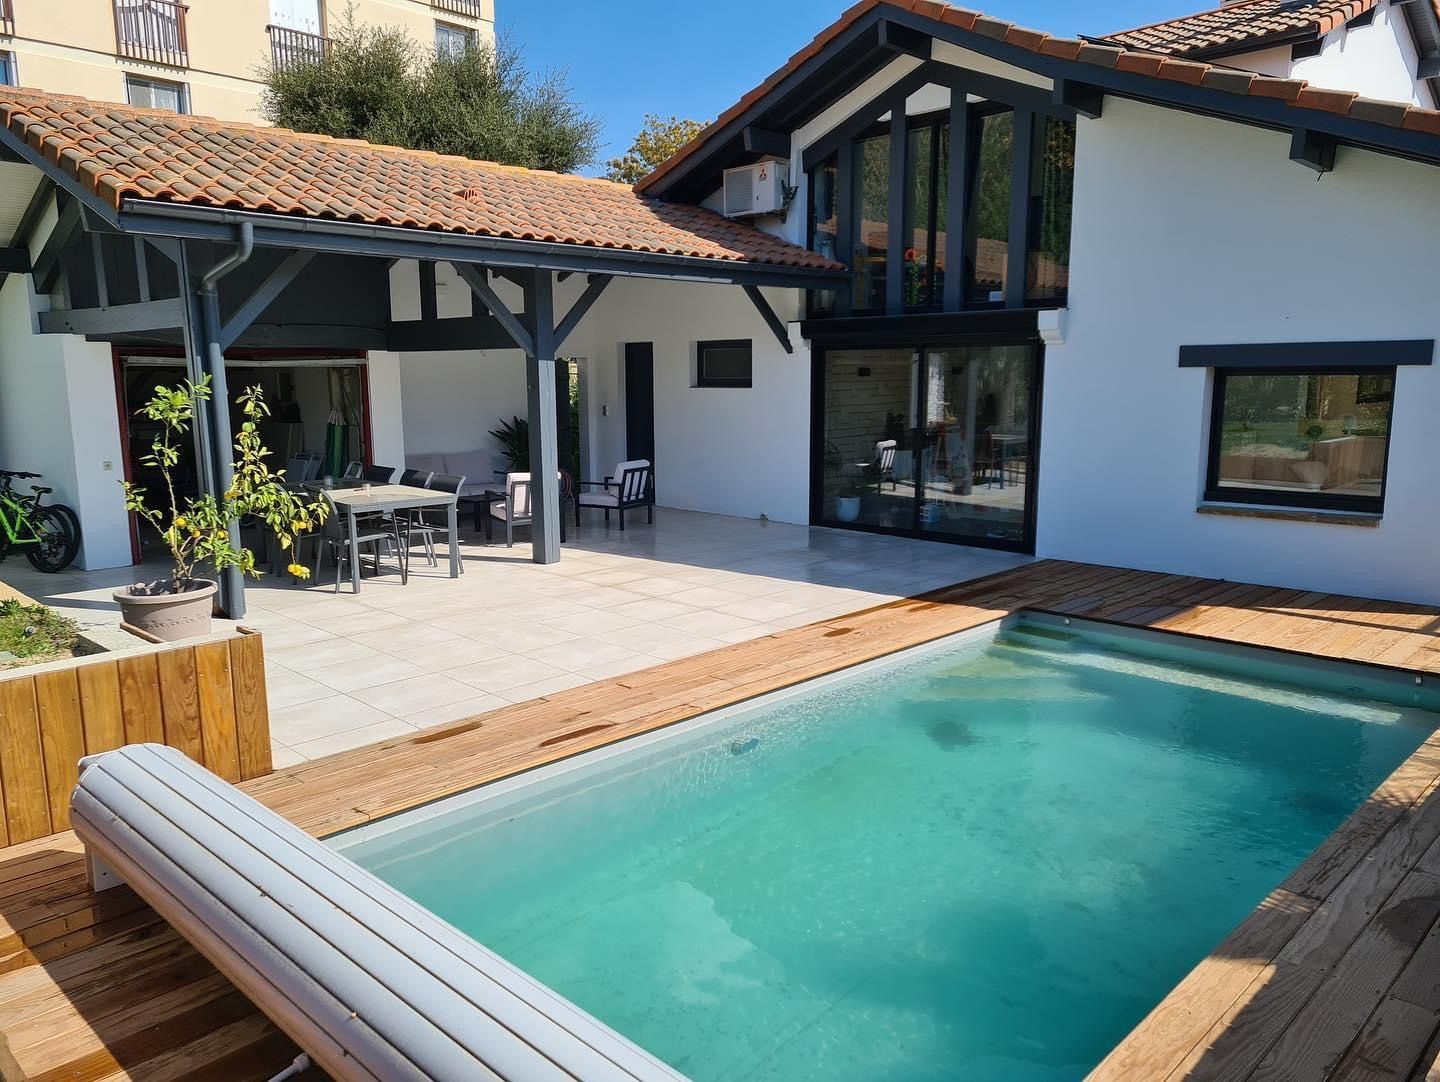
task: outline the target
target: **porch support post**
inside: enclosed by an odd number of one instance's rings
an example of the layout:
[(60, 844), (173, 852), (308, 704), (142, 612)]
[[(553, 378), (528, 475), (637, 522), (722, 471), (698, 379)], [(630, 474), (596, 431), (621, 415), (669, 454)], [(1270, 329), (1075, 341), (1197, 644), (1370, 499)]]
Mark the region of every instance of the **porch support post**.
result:
[(949, 166), (945, 193), (947, 220), (945, 247), (945, 273), (942, 299), (944, 312), (959, 312), (963, 306), (965, 283), (965, 233), (967, 229), (965, 191), (969, 169), (970, 136), (969, 132), (970, 112), (967, 94), (962, 88), (952, 88), (949, 110), (950, 123)]
[(526, 356), (531, 478), (533, 561), (542, 564), (556, 563), (560, 558), (560, 514), (558, 480), (557, 392), (555, 350), (556, 341), (552, 273), (546, 269), (536, 269), (526, 289), (525, 321), (534, 347)]

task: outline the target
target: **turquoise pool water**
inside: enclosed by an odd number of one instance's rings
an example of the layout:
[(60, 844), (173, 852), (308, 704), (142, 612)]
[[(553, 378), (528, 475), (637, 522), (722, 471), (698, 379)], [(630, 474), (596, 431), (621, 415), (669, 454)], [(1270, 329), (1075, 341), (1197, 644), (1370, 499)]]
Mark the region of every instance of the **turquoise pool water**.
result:
[(481, 800), (462, 798), (336, 842), (348, 856), (696, 1080), (1077, 1080), (1436, 727), (1431, 693), (1152, 644), (1023, 627), (916, 654)]

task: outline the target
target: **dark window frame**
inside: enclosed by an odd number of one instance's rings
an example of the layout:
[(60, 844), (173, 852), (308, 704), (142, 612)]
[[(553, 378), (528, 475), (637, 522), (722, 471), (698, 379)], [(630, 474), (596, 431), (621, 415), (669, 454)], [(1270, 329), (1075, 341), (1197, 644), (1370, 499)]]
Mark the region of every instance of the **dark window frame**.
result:
[[(1208, 433), (1204, 501), (1208, 503), (1232, 503), (1308, 510), (1383, 514), (1392, 445), (1397, 366), (1355, 365), (1316, 365), (1218, 367), (1214, 369)], [(1219, 474), (1223, 428), (1226, 379), (1231, 376), (1388, 376), (1391, 380), (1390, 404), (1386, 416), (1386, 443), (1378, 496), (1346, 496), (1312, 492), (1221, 486)]]
[[(817, 321), (817, 337), (812, 341), (811, 368), (809, 496), (809, 525), (1031, 555), (1036, 551), (1040, 505), (1038, 477), (1042, 443), (1046, 345), (1033, 328), (1034, 313), (1002, 312), (994, 313), (1009, 323), (1014, 315), (1014, 330), (975, 331), (975, 314), (949, 312), (917, 319), (900, 315), (872, 321), (878, 324), (868, 333), (826, 333), (828, 321)], [(859, 522), (842, 523), (828, 515), (824, 496), (826, 357), (829, 352), (872, 347), (910, 348), (920, 352), (967, 346), (1025, 346), (1032, 349), (1033, 369), (1028, 409), (1031, 423), (1028, 451), (1036, 483), (1027, 485), (1022, 536), (1018, 541), (926, 530), (917, 522), (911, 527), (890, 527)], [(923, 409), (923, 380), (917, 388), (917, 405)]]
[[(699, 340), (696, 345), (696, 365), (694, 387), (701, 388), (751, 389), (753, 385), (753, 339)], [(735, 350), (744, 348), (749, 356), (750, 373), (742, 379), (726, 377), (707, 377), (704, 362), (707, 351), (723, 349)]]

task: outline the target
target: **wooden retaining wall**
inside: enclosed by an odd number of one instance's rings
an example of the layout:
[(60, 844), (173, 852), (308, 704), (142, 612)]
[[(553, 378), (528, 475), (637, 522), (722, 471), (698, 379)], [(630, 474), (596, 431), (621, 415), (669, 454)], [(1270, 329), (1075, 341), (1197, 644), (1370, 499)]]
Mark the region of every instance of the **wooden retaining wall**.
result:
[(150, 651), (85, 657), (0, 673), (0, 845), (11, 845), (69, 828), (69, 798), (78, 776), (77, 761), (83, 756), (142, 741), (174, 746), (228, 781), (244, 781), (272, 772), (262, 639), (258, 634), (241, 633), (214, 636)]

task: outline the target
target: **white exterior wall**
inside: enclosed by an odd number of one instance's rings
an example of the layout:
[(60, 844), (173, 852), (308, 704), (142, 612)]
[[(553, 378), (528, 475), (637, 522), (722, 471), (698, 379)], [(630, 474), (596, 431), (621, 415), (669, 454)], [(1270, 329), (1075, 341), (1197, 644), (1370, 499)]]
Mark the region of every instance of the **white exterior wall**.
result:
[(1342, 147), (1334, 172), (1319, 177), (1287, 159), (1288, 136), (1109, 97), (1102, 120), (1079, 121), (1069, 313), (1065, 344), (1046, 351), (1037, 548), (1040, 555), (1292, 587), (1440, 603), (1440, 501), (1436, 478), (1435, 417), (1440, 415), (1440, 367), (1402, 367), (1397, 376), (1385, 514), (1378, 528), (1200, 515), (1208, 434), (1209, 373), (1177, 366), (1183, 344), (1440, 338), (1440, 319), (1431, 272), (1440, 235), (1440, 170)]
[(418, 352), (402, 354), (399, 370), (403, 407), (404, 450), (408, 454), (443, 454), (477, 450), (497, 451), (497, 443), (488, 433), (502, 420), (528, 416), (525, 358), (523, 352), (516, 350)]
[(403, 400), (400, 354), (382, 351), (370, 351), (366, 361), (369, 396), (368, 406), (373, 458), (376, 463), (402, 465), (405, 452), (405, 436), (403, 416)]
[[(579, 330), (588, 343), (586, 389), (592, 469), (606, 474), (625, 457), (624, 343), (651, 342), (654, 346), (655, 464), (658, 502), (663, 506), (796, 523), (808, 522), (810, 399), (810, 360), (808, 346), (798, 334), (799, 292), (792, 290), (764, 290), (777, 315), (789, 321), (794, 354), (785, 353), (739, 286), (617, 278), (603, 294)], [(697, 341), (750, 338), (753, 348), (753, 385), (750, 389), (694, 387), (695, 349)]]
[[(132, 559), (128, 519), (121, 484), (123, 471), (112, 356), (109, 346), (76, 336), (38, 334), (33, 314), (37, 303), (29, 275), (9, 275), (0, 291), (0, 467), (43, 473), (40, 483), (55, 490), (48, 500), (69, 505), (79, 514), (83, 536), (77, 566), (88, 570), (129, 565)], [(18, 550), (11, 558), (23, 558)]]
[(1418, 59), (1404, 13), (1386, 0), (1377, 6), (1372, 24), (1351, 29), (1340, 28), (1326, 36), (1320, 55), (1292, 60), (1290, 46), (1266, 49), (1224, 58), (1222, 64), (1279, 77), (1303, 79), (1320, 88), (1350, 90), (1372, 98), (1409, 102), (1429, 108), (1436, 104), (1428, 86), (1415, 80)]

